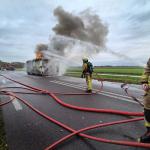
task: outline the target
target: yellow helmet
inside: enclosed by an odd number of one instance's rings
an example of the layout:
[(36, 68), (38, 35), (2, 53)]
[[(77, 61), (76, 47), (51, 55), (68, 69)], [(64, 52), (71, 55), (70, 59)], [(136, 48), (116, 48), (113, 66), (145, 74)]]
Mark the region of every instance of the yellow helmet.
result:
[(82, 57), (83, 62), (88, 62), (88, 58), (84, 57), (83, 59)]

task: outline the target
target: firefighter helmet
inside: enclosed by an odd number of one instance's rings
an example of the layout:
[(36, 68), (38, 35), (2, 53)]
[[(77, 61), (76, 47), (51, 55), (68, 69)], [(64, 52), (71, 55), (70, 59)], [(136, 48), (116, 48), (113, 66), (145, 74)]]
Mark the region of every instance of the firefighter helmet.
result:
[(82, 58), (83, 62), (88, 62), (88, 58), (87, 57), (83, 57), (85, 58)]

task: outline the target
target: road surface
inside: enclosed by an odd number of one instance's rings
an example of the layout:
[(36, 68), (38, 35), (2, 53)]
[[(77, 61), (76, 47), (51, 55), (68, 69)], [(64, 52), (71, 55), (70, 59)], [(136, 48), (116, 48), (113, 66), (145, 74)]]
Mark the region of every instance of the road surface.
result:
[[(12, 102), (2, 107), (6, 133), (7, 142), (10, 150), (43, 150), (49, 145), (53, 143), (66, 135), (70, 133), (66, 130), (48, 121), (37, 114), (30, 109), (17, 99)], [(132, 117), (111, 114), (99, 113), (86, 112), (74, 110), (64, 107), (59, 104), (47, 95), (16, 94), (29, 102), (35, 107), (46, 114), (73, 128), (77, 130), (85, 127), (99, 123), (103, 123), (108, 122), (131, 118)], [(142, 112), (143, 110), (141, 106), (125, 95), (124, 91), (120, 87), (121, 84), (119, 83), (104, 82), (104, 86), (103, 91), (93, 95), (58, 95), (64, 102), (78, 106), (90, 107), (97, 108), (122, 110), (126, 111), (137, 112)], [(79, 93), (84, 93), (86, 85), (84, 79), (63, 76), (55, 77), (44, 77), (27, 75), (26, 73), (22, 72), (3, 72), (2, 74), (6, 75), (16, 80), (30, 85), (48, 90), (52, 92)], [(106, 138), (115, 140), (119, 140), (136, 141), (137, 138), (145, 132), (144, 121), (136, 122), (112, 126), (103, 128), (99, 128), (84, 132), (93, 136)], [(93, 141), (88, 139), (82, 138), (78, 136), (75, 136), (70, 139), (54, 148), (57, 150), (144, 150), (144, 148), (130, 147), (126, 146), (116, 145)], [(138, 86), (134, 85), (130, 85), (130, 90), (136, 97), (141, 98), (143, 93), (142, 89)], [(11, 86), (16, 87), (21, 86), (0, 76), (0, 87)], [(93, 81), (93, 87), (94, 91), (99, 90), (101, 84), (97, 81)], [(2, 102), (6, 101), (8, 97), (1, 96), (1, 100)], [(17, 91), (23, 91), (20, 89), (16, 88), (10, 90)]]

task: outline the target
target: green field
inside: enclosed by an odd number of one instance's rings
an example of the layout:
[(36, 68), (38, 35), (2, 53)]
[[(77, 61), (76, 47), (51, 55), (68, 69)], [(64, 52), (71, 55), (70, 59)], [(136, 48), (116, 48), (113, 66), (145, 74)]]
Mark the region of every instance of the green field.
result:
[[(95, 67), (94, 69), (93, 78), (99, 78), (103, 80), (118, 82), (128, 83), (139, 84), (140, 84), (140, 77), (142, 74), (144, 70), (144, 68), (140, 67), (124, 67), (118, 66), (120, 67)], [(80, 67), (73, 67), (68, 69), (65, 75), (70, 76), (79, 77), (81, 76), (82, 68)]]

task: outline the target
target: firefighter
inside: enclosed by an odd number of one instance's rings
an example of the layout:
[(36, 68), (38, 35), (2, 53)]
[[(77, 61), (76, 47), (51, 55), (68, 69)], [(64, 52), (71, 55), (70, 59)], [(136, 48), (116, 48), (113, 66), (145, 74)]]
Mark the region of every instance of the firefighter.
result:
[(144, 72), (141, 78), (141, 82), (144, 90), (145, 91), (144, 98), (144, 112), (145, 122), (145, 126), (147, 129), (146, 133), (142, 136), (139, 139), (140, 142), (146, 143), (150, 143), (150, 57), (147, 63), (147, 66), (145, 67)]
[(91, 64), (88, 60), (88, 58), (83, 58), (82, 61), (83, 59), (83, 64), (82, 68), (83, 68), (81, 77), (84, 78), (85, 76), (86, 80), (87, 88), (86, 92), (88, 93), (92, 93), (92, 77), (93, 67), (92, 62)]

